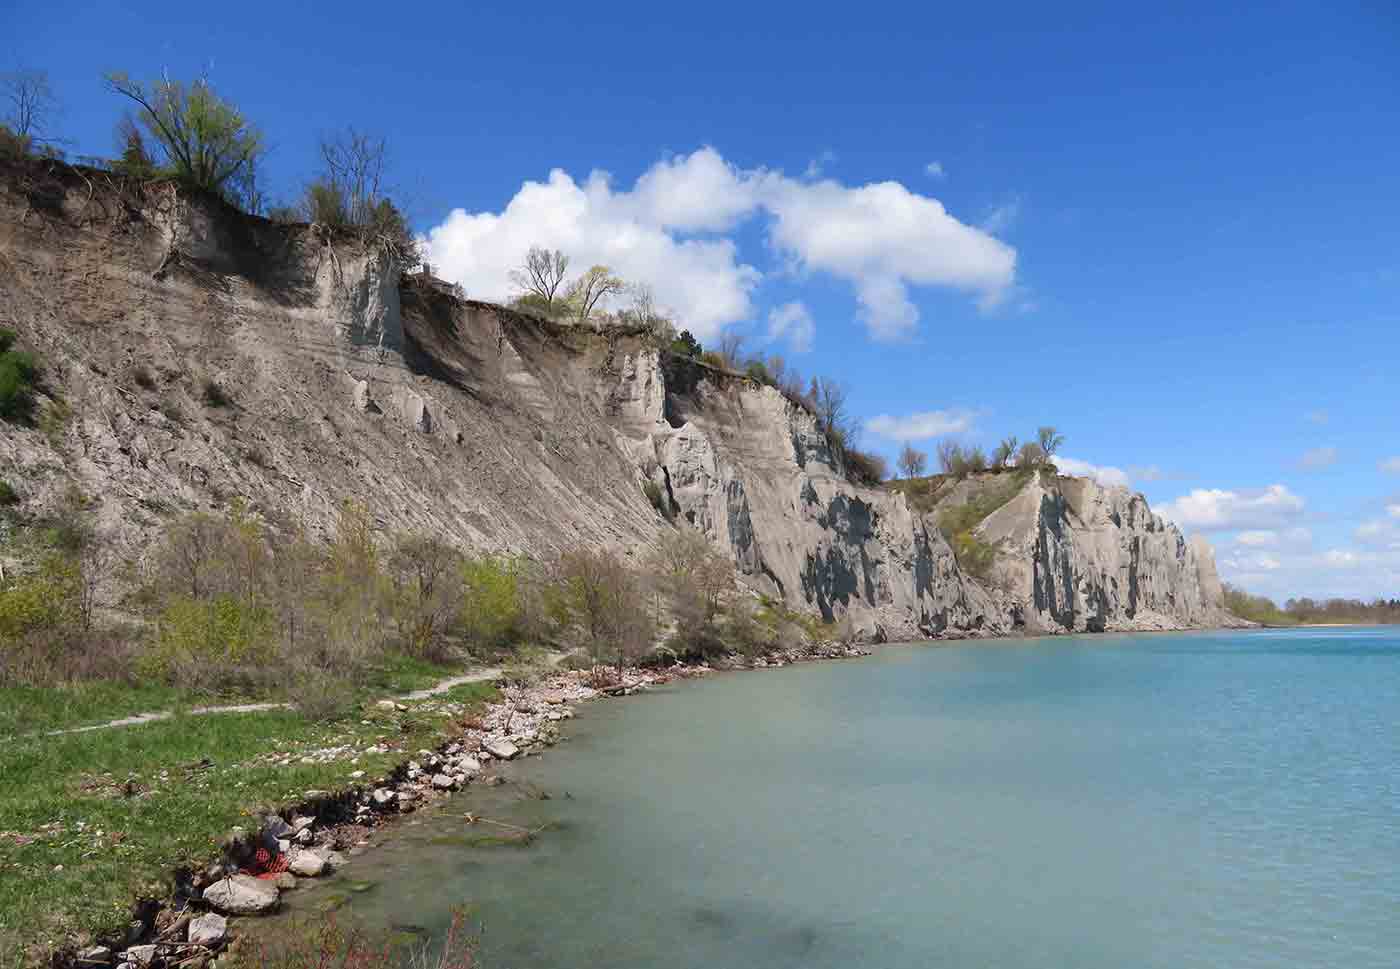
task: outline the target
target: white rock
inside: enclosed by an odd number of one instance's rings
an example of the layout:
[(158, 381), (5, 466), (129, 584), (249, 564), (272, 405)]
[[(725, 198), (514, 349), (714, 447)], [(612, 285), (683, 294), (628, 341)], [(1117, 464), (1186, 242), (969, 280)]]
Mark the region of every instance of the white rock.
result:
[(148, 966), (154, 961), (157, 947), (153, 944), (131, 946), (126, 953), (127, 960), (138, 966)]
[(385, 699), (377, 702), (376, 706), (380, 709), (392, 711), (396, 710), (396, 703), (392, 700)]
[(372, 797), (375, 804), (380, 806), (384, 806), (391, 803), (395, 800), (395, 796), (394, 792), (386, 788), (379, 788), (374, 791)]
[(108, 947), (99, 945), (80, 951), (78, 958), (79, 963), (105, 965), (111, 962), (113, 951)]
[(324, 873), (326, 866), (326, 859), (314, 851), (299, 850), (292, 857), (287, 870), (298, 877), (317, 877)]
[(221, 913), (238, 915), (262, 913), (277, 908), (280, 892), (273, 883), (238, 873), (204, 888), (203, 898), (211, 906)]
[(453, 778), (445, 774), (436, 774), (432, 779), (432, 786), (441, 790), (451, 790), (457, 785)]
[(482, 768), (480, 762), (475, 758), (467, 756), (460, 759), (457, 763), (457, 768), (469, 775), (473, 775), (479, 773)]
[(509, 740), (497, 740), (495, 741), (487, 741), (484, 745), (486, 750), (495, 757), (504, 760), (510, 760), (519, 754), (519, 749), (514, 743)]
[(187, 940), (192, 943), (207, 946), (216, 945), (224, 939), (227, 933), (227, 921), (223, 916), (216, 913), (209, 913), (193, 918), (187, 928)]

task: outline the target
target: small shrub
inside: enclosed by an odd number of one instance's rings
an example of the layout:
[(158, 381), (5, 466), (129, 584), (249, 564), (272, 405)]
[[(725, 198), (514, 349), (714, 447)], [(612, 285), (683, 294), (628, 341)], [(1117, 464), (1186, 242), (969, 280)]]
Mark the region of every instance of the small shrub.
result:
[(231, 400), (222, 387), (216, 381), (208, 380), (203, 383), (202, 394), (204, 402), (208, 407), (221, 408), (231, 405)]
[(26, 421), (32, 418), (34, 403), (33, 393), (38, 373), (38, 364), (32, 355), (12, 348), (17, 336), (14, 331), (0, 328), (0, 419), (11, 421)]
[(956, 533), (949, 541), (959, 566), (964, 571), (980, 579), (988, 578), (997, 556), (997, 547), (978, 538), (973, 531), (967, 530)]
[(29, 136), (16, 134), (13, 130), (4, 124), (0, 124), (0, 158), (17, 160), (28, 157), (31, 151), (32, 143)]
[(13, 487), (6, 480), (0, 479), (0, 506), (11, 506), (19, 503), (20, 497)]
[(160, 411), (165, 418), (175, 424), (182, 424), (184, 421), (184, 414), (178, 403), (171, 401), (166, 401), (161, 404)]
[(230, 595), (220, 595), (206, 600), (178, 597), (167, 605), (159, 617), (157, 638), (147, 658), (154, 669), (167, 673), (179, 667), (206, 665), (213, 667), (255, 665), (271, 658), (271, 641), (275, 631), (274, 617), (267, 607), (241, 600)]
[(642, 486), (643, 493), (653, 507), (669, 521), (672, 517), (673, 513), (668, 500), (662, 489), (655, 482), (648, 480)]
[(713, 367), (720, 369), (728, 369), (726, 360), (723, 355), (716, 351), (704, 351), (700, 356), (701, 361)]
[(132, 369), (132, 376), (133, 382), (144, 389), (150, 390), (155, 388), (156, 384), (155, 377), (149, 368), (144, 365), (138, 365)]
[(888, 464), (882, 456), (871, 452), (867, 452), (848, 446), (843, 453), (848, 476), (858, 484), (875, 485), (885, 480), (889, 475)]

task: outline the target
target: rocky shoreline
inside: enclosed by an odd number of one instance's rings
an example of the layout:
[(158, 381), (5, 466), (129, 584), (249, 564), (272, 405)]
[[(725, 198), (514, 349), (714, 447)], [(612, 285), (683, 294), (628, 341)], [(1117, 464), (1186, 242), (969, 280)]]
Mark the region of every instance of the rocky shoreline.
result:
[[(353, 770), (343, 791), (307, 791), (299, 802), (257, 815), (255, 824), (230, 830), (217, 858), (201, 869), (180, 868), (173, 872), (174, 891), (164, 899), (138, 899), (124, 938), (104, 938), (92, 945), (63, 947), (51, 953), (53, 969), (214, 969), (234, 938), (236, 920), (277, 911), (283, 892), (294, 889), (300, 881), (330, 874), (367, 846), (368, 831), (477, 783), (496, 784), (505, 780), (491, 770), (494, 764), (536, 754), (560, 741), (560, 723), (574, 716), (574, 705), (603, 697), (622, 697), (659, 685), (727, 670), (776, 668), (799, 662), (869, 656), (869, 648), (828, 642), (800, 649), (777, 652), (749, 660), (731, 656), (713, 663), (679, 664), (660, 669), (607, 667), (553, 673), (534, 683), (502, 685), (499, 699), (478, 716), (465, 720), (461, 734), (431, 750), (423, 748), (382, 776), (372, 778)], [(378, 705), (405, 713), (409, 708), (400, 701), (384, 700)], [(305, 755), (334, 758), (335, 750)]]

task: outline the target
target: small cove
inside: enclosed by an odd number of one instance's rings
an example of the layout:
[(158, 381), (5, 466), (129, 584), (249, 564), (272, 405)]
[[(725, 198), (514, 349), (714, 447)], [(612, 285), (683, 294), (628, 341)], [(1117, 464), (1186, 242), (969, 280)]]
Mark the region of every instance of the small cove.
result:
[[(483, 957), (492, 969), (565, 967), (1124, 966), (1390, 965), (1400, 940), (1393, 916), (1400, 898), (1399, 778), (1400, 630), (1355, 628), (1098, 637), (885, 648), (870, 658), (685, 682), (633, 698), (584, 705), (559, 749), (509, 766), (505, 787), (475, 786), (436, 812), (407, 820), (336, 879), (291, 898), (294, 912), (335, 902), (356, 922), (434, 936), (463, 904), (484, 927)], [(545, 832), (527, 845), (501, 844), (488, 826), (463, 821), (466, 812)]]

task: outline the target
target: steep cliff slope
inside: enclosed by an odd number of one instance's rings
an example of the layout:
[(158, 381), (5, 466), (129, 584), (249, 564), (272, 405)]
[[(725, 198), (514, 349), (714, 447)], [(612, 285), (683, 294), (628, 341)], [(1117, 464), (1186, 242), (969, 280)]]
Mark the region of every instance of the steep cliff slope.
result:
[(132, 557), (140, 557), (169, 515), (241, 499), (260, 512), (326, 530), (344, 498), (364, 500), (385, 529), (432, 530), (473, 548), (541, 556), (578, 544), (608, 546), (638, 556), (671, 524), (646, 499), (641, 486), (653, 480), (676, 511), (729, 553), (746, 585), (832, 619), (847, 616), (873, 637), (1207, 625), (1224, 621), (1211, 555), (1150, 514), (1142, 497), (1071, 479), (1032, 483), (981, 526), (1003, 552), (987, 584), (964, 575), (932, 519), (913, 510), (901, 493), (849, 484), (812, 417), (769, 387), (659, 355), (638, 332), (564, 327), (456, 296), (440, 282), (403, 272), (389, 257), (309, 226), (278, 226), (160, 183), (123, 183), (106, 174), (54, 165), (0, 169), (0, 319), (45, 361), (52, 397), (39, 428), (0, 425), (0, 469), (34, 513), (54, 506), (70, 484), (97, 501), (104, 526)]

